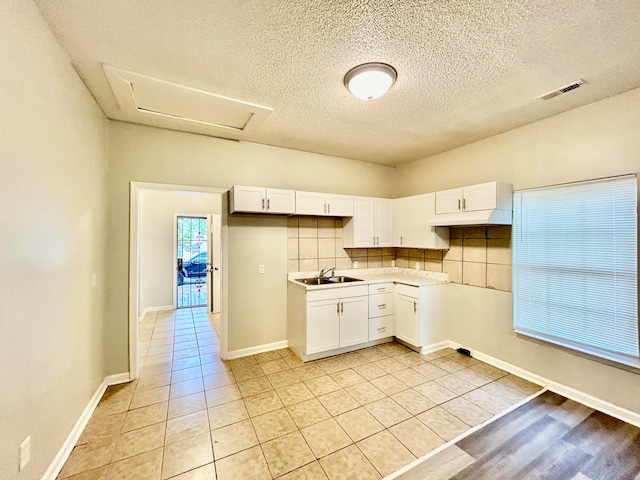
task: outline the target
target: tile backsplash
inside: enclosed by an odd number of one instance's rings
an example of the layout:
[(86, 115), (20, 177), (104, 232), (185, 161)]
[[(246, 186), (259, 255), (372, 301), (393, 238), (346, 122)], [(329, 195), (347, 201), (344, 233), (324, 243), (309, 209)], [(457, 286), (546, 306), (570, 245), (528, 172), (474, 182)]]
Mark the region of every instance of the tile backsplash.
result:
[(318, 271), (322, 268), (336, 268), (340, 270), (357, 268), (370, 268), (391, 267), (394, 260), (399, 267), (448, 273), (451, 282), (511, 292), (511, 226), (470, 227), (452, 227), (450, 231), (450, 250), (434, 250), (395, 248), (346, 249), (342, 247), (342, 219), (323, 217), (294, 216), (287, 219), (288, 251), (288, 272), (309, 271)]

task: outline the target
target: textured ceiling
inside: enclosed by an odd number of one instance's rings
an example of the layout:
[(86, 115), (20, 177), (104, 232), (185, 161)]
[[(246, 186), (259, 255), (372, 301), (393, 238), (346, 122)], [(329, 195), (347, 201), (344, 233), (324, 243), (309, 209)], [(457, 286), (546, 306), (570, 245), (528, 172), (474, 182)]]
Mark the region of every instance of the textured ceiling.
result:
[[(419, 159), (640, 86), (640, 0), (601, 1), (497, 0), (401, 0), (254, 0), (35, 0), (94, 96), (110, 118), (123, 119), (100, 64), (105, 64), (272, 108), (274, 112), (245, 140), (391, 165)], [(398, 80), (386, 96), (370, 102), (358, 101), (343, 86), (343, 75), (355, 65), (374, 61), (392, 64), (398, 72)], [(548, 101), (534, 100), (536, 96), (582, 78), (588, 82), (584, 87)]]

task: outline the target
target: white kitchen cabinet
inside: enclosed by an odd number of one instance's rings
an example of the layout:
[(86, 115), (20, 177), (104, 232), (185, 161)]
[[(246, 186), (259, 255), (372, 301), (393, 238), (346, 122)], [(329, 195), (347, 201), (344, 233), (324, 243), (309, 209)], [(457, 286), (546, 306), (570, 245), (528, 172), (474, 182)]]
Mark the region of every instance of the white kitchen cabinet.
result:
[(393, 237), (394, 215), (393, 200), (389, 199), (366, 197), (354, 197), (354, 207), (353, 218), (343, 220), (343, 248), (352, 248), (389, 247), (393, 246)]
[(367, 343), (369, 330), (368, 317), (368, 290), (367, 285), (357, 285), (344, 287), (319, 289), (306, 291), (298, 287), (288, 286), (288, 333), (290, 348), (303, 359), (308, 356), (320, 354), (344, 348)]
[(339, 348), (340, 340), (339, 299), (324, 300), (309, 302), (307, 304), (307, 335), (306, 354), (312, 354)]
[(230, 212), (234, 213), (238, 212), (253, 213), (288, 214), (295, 214), (295, 191), (291, 190), (276, 189), (260, 187), (244, 186), (234, 185), (230, 192)]
[(494, 181), (491, 182), (441, 191), (435, 192), (436, 204), (436, 214), (446, 214), (471, 211), (488, 210), (512, 210), (512, 184)]
[(346, 217), (353, 216), (353, 196), (345, 195), (296, 191), (295, 195), (296, 199), (296, 214), (301, 215), (327, 216)]
[(445, 316), (445, 300), (443, 285), (431, 285), (419, 287), (397, 284), (395, 290), (394, 300), (395, 316), (395, 337), (415, 347), (422, 347), (432, 345), (445, 340), (441, 338), (442, 328)]
[(365, 343), (369, 340), (368, 335), (369, 330), (368, 323), (368, 296), (358, 296), (360, 297), (342, 298), (339, 300), (340, 304), (340, 335), (339, 348)]
[(435, 208), (436, 202), (435, 193), (431, 193), (400, 198), (394, 200), (394, 246), (408, 248), (437, 249), (449, 249), (449, 227), (431, 227), (428, 222), (435, 214)]

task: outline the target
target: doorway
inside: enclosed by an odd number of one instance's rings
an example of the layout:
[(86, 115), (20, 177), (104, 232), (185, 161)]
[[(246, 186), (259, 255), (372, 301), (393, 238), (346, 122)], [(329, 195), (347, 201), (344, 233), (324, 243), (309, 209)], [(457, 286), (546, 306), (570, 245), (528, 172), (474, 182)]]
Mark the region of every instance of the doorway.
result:
[[(175, 309), (177, 274), (176, 244), (177, 224), (175, 215), (209, 218), (208, 224), (214, 226), (214, 231), (208, 233), (208, 254), (213, 253), (213, 262), (206, 268), (208, 279), (202, 283), (211, 286), (205, 298), (211, 306), (196, 308), (206, 313), (210, 320), (216, 324), (220, 338), (220, 357), (226, 360), (228, 349), (227, 320), (228, 271), (221, 266), (227, 265), (228, 221), (228, 190), (219, 188), (135, 182), (130, 182), (129, 296), (128, 307), (129, 329), (129, 374), (131, 379), (137, 378), (141, 364), (138, 357), (138, 322), (149, 312)], [(184, 256), (183, 261), (192, 258)], [(177, 310), (186, 313), (187, 309)], [(214, 275), (214, 267), (218, 267)]]
[(188, 308), (208, 305), (207, 268), (209, 263), (209, 248), (208, 235), (209, 229), (207, 217), (195, 216), (185, 216), (177, 215), (176, 220), (176, 267), (177, 275), (176, 302), (177, 308)]

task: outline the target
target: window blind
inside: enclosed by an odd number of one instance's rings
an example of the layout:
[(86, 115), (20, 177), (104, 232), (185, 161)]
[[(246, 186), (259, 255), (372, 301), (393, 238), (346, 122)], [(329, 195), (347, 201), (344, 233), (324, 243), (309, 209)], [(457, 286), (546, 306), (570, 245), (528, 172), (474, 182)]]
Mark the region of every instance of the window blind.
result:
[(637, 237), (638, 200), (636, 175), (521, 191), (514, 193), (513, 265), (514, 285), (514, 328), (516, 332), (624, 364), (640, 367), (638, 342)]

